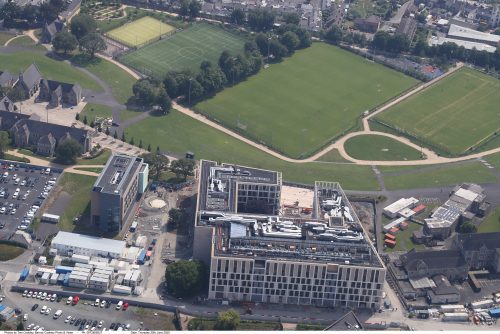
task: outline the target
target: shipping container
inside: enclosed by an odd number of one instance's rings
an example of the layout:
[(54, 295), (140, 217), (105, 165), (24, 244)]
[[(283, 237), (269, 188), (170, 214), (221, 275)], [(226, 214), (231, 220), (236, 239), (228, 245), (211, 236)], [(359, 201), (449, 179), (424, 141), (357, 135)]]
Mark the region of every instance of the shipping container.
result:
[(150, 259), (152, 255), (152, 251), (147, 251), (146, 254), (146, 259), (150, 260), (148, 259)]
[(56, 215), (45, 213), (42, 216), (41, 221), (43, 222), (47, 222), (56, 224), (59, 223), (60, 219), (60, 216), (58, 215)]
[(112, 290), (112, 293), (121, 294), (125, 294), (129, 295), (132, 293), (132, 289), (131, 287), (115, 284)]
[(494, 318), (500, 318), (500, 308), (496, 308), (494, 309), (490, 309), (489, 312), (490, 316)]
[(475, 310), (480, 309), (486, 309), (494, 305), (493, 300), (489, 299), (485, 300), (471, 303), (471, 308)]
[(468, 321), (469, 319), (469, 315), (466, 313), (444, 313), (443, 316), (442, 320), (445, 321)]
[(69, 273), (74, 269), (73, 267), (65, 266), (57, 266), (55, 267), (56, 273), (60, 274), (64, 274)]
[(137, 259), (137, 263), (140, 264), (144, 264), (146, 256), (146, 250), (144, 249), (142, 249)]
[(392, 240), (386, 239), (384, 242), (386, 246), (391, 247), (391, 248), (395, 247), (396, 243), (397, 242)]
[(29, 268), (26, 266), (25, 266), (22, 271), (20, 276), (19, 281), (23, 281), (28, 277), (29, 273)]
[(90, 257), (88, 256), (76, 254), (73, 254), (71, 259), (72, 259), (73, 262), (78, 263), (84, 264), (88, 264), (90, 260)]
[(396, 239), (395, 236), (394, 236), (391, 234), (387, 233), (386, 235), (385, 233), (385, 239), (394, 240)]

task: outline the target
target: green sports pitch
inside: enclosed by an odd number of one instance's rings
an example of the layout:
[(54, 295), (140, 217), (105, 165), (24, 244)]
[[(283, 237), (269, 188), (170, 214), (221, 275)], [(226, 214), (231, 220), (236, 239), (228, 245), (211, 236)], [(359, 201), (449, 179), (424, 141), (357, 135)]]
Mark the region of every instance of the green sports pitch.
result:
[(415, 85), (418, 81), (403, 74), (333, 46), (318, 42), (279, 63), (261, 70), (260, 73), (233, 87), (226, 89), (214, 97), (195, 106), (198, 111), (205, 113), (229, 127), (290, 156), (297, 158), (308, 156), (337, 137), (355, 126), (363, 113), (379, 105)]
[(163, 75), (170, 70), (177, 70), (190, 69), (197, 72), (202, 61), (208, 60), (216, 64), (222, 51), (227, 50), (233, 52), (242, 52), (244, 44), (246, 40), (242, 37), (216, 26), (206, 23), (198, 23), (165, 39), (149, 45), (134, 52), (127, 54), (119, 58), (123, 63), (147, 75)]
[(139, 19), (112, 30), (106, 34), (107, 36), (129, 47), (136, 47), (157, 39), (161, 36), (171, 32), (175, 30), (175, 28), (149, 16), (146, 16)]
[(462, 68), (421, 92), (405, 100), (377, 116), (379, 120), (433, 145), (442, 150), (452, 155), (457, 155), (467, 152), (469, 148), (479, 146), (500, 129), (500, 80), (468, 68)]

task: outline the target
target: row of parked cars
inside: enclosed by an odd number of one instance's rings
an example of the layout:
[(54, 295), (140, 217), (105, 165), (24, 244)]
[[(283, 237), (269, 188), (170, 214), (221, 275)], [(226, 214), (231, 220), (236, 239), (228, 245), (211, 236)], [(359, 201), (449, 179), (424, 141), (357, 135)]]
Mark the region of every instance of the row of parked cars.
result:
[(57, 300), (57, 301), (61, 301), (62, 297), (58, 297), (57, 294), (49, 294), (46, 292), (38, 291), (40, 292), (25, 290), (22, 295), (23, 297), (40, 299), (40, 300), (44, 301), (49, 301), (53, 302)]

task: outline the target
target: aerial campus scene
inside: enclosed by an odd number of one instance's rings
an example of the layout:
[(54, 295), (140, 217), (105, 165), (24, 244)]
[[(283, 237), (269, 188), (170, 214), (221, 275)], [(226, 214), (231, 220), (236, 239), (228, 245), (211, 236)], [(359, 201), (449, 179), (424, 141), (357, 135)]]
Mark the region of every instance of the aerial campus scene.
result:
[(500, 3), (493, 0), (0, 0), (0, 333), (12, 331), (132, 332), (169, 331), (440, 331), (500, 331), (500, 237)]

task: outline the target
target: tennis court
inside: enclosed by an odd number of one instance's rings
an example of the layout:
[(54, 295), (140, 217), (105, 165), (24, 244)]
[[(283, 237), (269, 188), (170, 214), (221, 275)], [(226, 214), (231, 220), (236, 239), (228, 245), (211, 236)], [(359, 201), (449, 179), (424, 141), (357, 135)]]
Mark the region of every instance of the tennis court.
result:
[(107, 36), (129, 47), (135, 47), (143, 45), (158, 39), (162, 36), (175, 30), (175, 28), (149, 16), (146, 16), (139, 19), (112, 30), (106, 34)]

